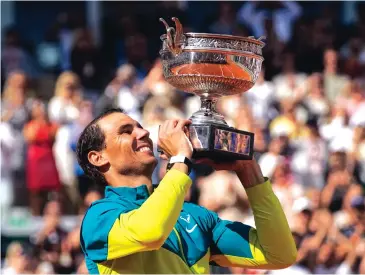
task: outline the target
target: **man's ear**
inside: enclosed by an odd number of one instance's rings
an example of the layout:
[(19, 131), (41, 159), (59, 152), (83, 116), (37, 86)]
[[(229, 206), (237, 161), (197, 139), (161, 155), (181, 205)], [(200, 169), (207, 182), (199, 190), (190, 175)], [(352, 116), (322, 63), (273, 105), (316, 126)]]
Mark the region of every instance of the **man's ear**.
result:
[(102, 152), (96, 151), (90, 151), (88, 154), (88, 159), (91, 164), (97, 167), (99, 167), (103, 166), (108, 163), (108, 160), (103, 156)]

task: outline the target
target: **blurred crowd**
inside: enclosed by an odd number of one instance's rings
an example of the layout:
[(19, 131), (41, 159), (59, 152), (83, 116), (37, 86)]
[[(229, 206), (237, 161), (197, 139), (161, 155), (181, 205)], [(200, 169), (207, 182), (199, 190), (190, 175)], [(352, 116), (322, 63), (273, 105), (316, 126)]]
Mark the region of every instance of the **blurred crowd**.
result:
[[(259, 37), (265, 36), (264, 65), (256, 85), (245, 93), (220, 99), (217, 108), (231, 126), (255, 133), (255, 156), (265, 176), (270, 178), (275, 192), (283, 206), (298, 247), (298, 262), (288, 269), (279, 271), (251, 270), (239, 268), (212, 268), (213, 273), (252, 274), (274, 274), (278, 272), (292, 274), (334, 274), (365, 273), (365, 3), (356, 3), (357, 21), (344, 25), (331, 9), (332, 2), (324, 6), (318, 16), (310, 17), (303, 11), (302, 3), (293, 2), (220, 2), (218, 12), (200, 31)], [(119, 66), (112, 66), (103, 57), (104, 52), (97, 46), (89, 30), (83, 26), (53, 29), (51, 42), (66, 45), (61, 64), (52, 59), (52, 47), (45, 48), (43, 67), (35, 62), (34, 56), (22, 44), (22, 39), (13, 28), (5, 33), (1, 53), (2, 75), (1, 104), (1, 185), (0, 200), (2, 213), (15, 206), (29, 207), (32, 215), (43, 217), (42, 229), (29, 237), (29, 242), (13, 242), (8, 247), (2, 265), (4, 274), (20, 274), (87, 273), (79, 243), (79, 224), (71, 232), (64, 229), (60, 219), (64, 215), (77, 215), (81, 223), (83, 214), (90, 204), (103, 196), (103, 188), (94, 185), (85, 175), (75, 159), (75, 149), (79, 134), (96, 115), (110, 108), (119, 107), (150, 131), (152, 139), (156, 145), (158, 127), (162, 121), (172, 118), (186, 118), (199, 109), (200, 99), (194, 95), (178, 91), (164, 80), (158, 50), (152, 58), (148, 54), (148, 41), (159, 39), (139, 31), (136, 17), (131, 13), (118, 21), (122, 29), (123, 55)], [(221, 218), (239, 221), (255, 226), (246, 194), (235, 175), (225, 171), (216, 172), (203, 165), (196, 165), (191, 175), (194, 184), (186, 199), (217, 212)], [(184, 6), (174, 2), (161, 4), (161, 14), (170, 17), (176, 14), (191, 32), (197, 30), (184, 16)], [(165, 172), (166, 165), (161, 159), (152, 181), (157, 185)]]

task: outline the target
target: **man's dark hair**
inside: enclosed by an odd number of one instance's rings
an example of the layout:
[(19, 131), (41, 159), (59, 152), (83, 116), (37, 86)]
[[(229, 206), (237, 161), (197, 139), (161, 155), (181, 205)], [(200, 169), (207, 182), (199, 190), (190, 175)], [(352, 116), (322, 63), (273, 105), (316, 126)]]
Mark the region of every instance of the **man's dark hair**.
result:
[(101, 119), (108, 115), (116, 112), (120, 113), (124, 113), (123, 109), (117, 108), (107, 110), (99, 115), (87, 125), (81, 134), (78, 141), (76, 149), (76, 154), (78, 162), (81, 167), (87, 176), (97, 184), (105, 186), (108, 185), (104, 176), (97, 167), (90, 163), (88, 159), (88, 153), (91, 151), (100, 151), (106, 147), (105, 140), (105, 136), (102, 130), (97, 123)]

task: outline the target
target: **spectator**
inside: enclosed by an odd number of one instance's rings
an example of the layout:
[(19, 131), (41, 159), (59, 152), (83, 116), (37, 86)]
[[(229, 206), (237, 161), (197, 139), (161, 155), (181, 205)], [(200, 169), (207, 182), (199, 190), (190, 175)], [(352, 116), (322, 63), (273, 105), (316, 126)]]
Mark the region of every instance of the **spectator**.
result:
[(270, 134), (273, 136), (288, 136), (293, 142), (299, 138), (307, 137), (309, 133), (308, 129), (304, 126), (302, 122), (298, 120), (297, 105), (293, 100), (289, 99), (281, 101), (281, 108), (282, 114), (275, 118), (270, 124)]
[(21, 200), (24, 200), (23, 191), (25, 188), (25, 171), (26, 149), (26, 143), (23, 134), (23, 129), (26, 123), (28, 122), (30, 114), (30, 106), (32, 101), (29, 94), (27, 79), (26, 75), (23, 72), (17, 71), (9, 74), (5, 84), (2, 100), (1, 118), (2, 122), (7, 124), (14, 140), (14, 146), (11, 151), (8, 151), (9, 157), (7, 163), (9, 166), (9, 172), (11, 177), (14, 181), (14, 199), (16, 204), (21, 204)]
[(348, 152), (351, 150), (352, 144), (353, 133), (352, 129), (348, 126), (349, 119), (345, 109), (340, 106), (333, 106), (331, 112), (329, 119), (327, 121), (323, 121), (319, 128), (320, 134), (323, 139), (328, 143), (329, 150), (332, 152), (340, 152), (338, 151)]
[(75, 100), (80, 92), (80, 84), (78, 76), (72, 72), (63, 72), (58, 78), (56, 84), (54, 97), (50, 100), (48, 108), (48, 114), (51, 121), (61, 124), (66, 124), (77, 118), (78, 114), (78, 111)]
[(362, 190), (360, 186), (356, 184), (351, 184), (345, 194), (343, 198), (341, 209), (334, 214), (334, 225), (339, 232), (338, 234), (342, 234), (345, 238), (351, 238), (355, 232), (358, 226), (360, 221), (357, 211), (358, 206), (361, 212), (362, 194)]
[(41, 230), (31, 237), (31, 243), (35, 245), (37, 253), (37, 257), (42, 261), (45, 261), (51, 263), (55, 272), (58, 273), (66, 273), (71, 271), (70, 267), (72, 263), (72, 260), (67, 253), (64, 253), (65, 249), (63, 246), (63, 242), (64, 242), (67, 236), (67, 232), (61, 227), (60, 221), (62, 213), (61, 206), (60, 202), (56, 200), (50, 200), (45, 206), (43, 215), (44, 221), (43, 226)]
[(29, 197), (32, 214), (37, 216), (41, 214), (42, 204), (49, 194), (51, 192), (58, 192), (60, 189), (60, 182), (53, 153), (52, 148), (57, 130), (57, 125), (49, 121), (46, 115), (45, 107), (43, 103), (39, 101), (35, 101), (32, 105), (31, 115), (31, 119), (29, 123), (27, 123), (24, 129), (24, 135), (28, 145), (27, 159), (26, 163), (27, 179), (27, 187), (29, 191)]
[(243, 98), (251, 109), (253, 118), (256, 120), (256, 124), (261, 127), (266, 127), (272, 118), (273, 114), (270, 113), (271, 106), (274, 102), (274, 87), (272, 83), (265, 80), (265, 68), (262, 68), (258, 79), (255, 85), (249, 90), (243, 94)]
[(281, 203), (283, 207), (284, 211), (288, 218), (288, 221), (291, 222), (292, 216), (292, 210), (294, 201), (304, 196), (304, 189), (301, 185), (296, 182), (292, 172), (288, 163), (284, 162), (278, 164), (275, 169), (271, 178), (273, 185), (273, 189)]
[(0, 144), (1, 148), (0, 153), (0, 165), (1, 169), (0, 182), (1, 189), (0, 196), (0, 209), (3, 214), (4, 215), (13, 203), (14, 197), (14, 180), (13, 169), (12, 164), (5, 160), (11, 159), (12, 153), (16, 145), (15, 140), (13, 136), (13, 132), (9, 124), (5, 122), (0, 122), (0, 133), (1, 131), (0, 140)]
[[(83, 101), (80, 106), (80, 111), (79, 118), (72, 123), (73, 124), (68, 125), (68, 129), (70, 133), (69, 146), (73, 152), (75, 152), (78, 139), (81, 133), (87, 125), (93, 118), (93, 107), (92, 102), (88, 101)], [(85, 176), (84, 172), (78, 164), (75, 154), (72, 159), (73, 163), (73, 170), (76, 177), (77, 183), (78, 188), (75, 188), (75, 183), (68, 186), (69, 192), (68, 190), (69, 197), (73, 197), (72, 202), (76, 204), (79, 199), (78, 193), (83, 199), (89, 190), (93, 185), (92, 181), (86, 176)]]
[(2, 69), (4, 69), (3, 73), (7, 77), (12, 73), (19, 70), (24, 71), (27, 75), (32, 77), (37, 75), (37, 73), (34, 62), (30, 55), (24, 49), (21, 44), (21, 39), (19, 34), (14, 28), (10, 28), (5, 32), (4, 42), (5, 42), (2, 48), (1, 59)]
[[(56, 134), (55, 141), (53, 148), (53, 152), (55, 157), (57, 168), (63, 188), (66, 192), (66, 196), (72, 201), (73, 196), (67, 195), (70, 194), (67, 190), (74, 185), (76, 180), (73, 171), (73, 167), (74, 157), (69, 145), (71, 133), (70, 133), (68, 125), (74, 121), (79, 117), (79, 102), (82, 97), (79, 78), (74, 72), (64, 72), (58, 77), (55, 88), (55, 95), (50, 101), (48, 107), (48, 112), (50, 121), (58, 124), (59, 128)], [(72, 202), (70, 206), (72, 209)], [(68, 208), (67, 211), (71, 211)]]
[(321, 205), (329, 209), (333, 212), (337, 211), (341, 208), (344, 197), (351, 183), (352, 178), (350, 173), (345, 168), (344, 170), (340, 170), (330, 173), (328, 179), (327, 184), (324, 188), (321, 197), (322, 195), (321, 201)]
[(302, 94), (305, 84), (307, 78), (306, 74), (297, 72), (296, 69), (295, 58), (295, 54), (290, 52), (286, 52), (283, 56), (283, 61), (281, 73), (277, 74), (273, 79), (273, 83), (275, 91), (274, 97), (278, 101), (289, 98), (294, 99)]
[(363, 38), (359, 36), (355, 36), (355, 37), (351, 39), (342, 47), (340, 51), (341, 57), (345, 59), (344, 69), (344, 73), (352, 78), (361, 77), (361, 72), (364, 68), (365, 62), (365, 53), (364, 40)]
[(35, 274), (55, 274), (54, 268), (53, 267), (51, 263), (47, 261), (42, 261), (44, 262), (39, 263), (35, 271)]
[(304, 98), (302, 94), (302, 99), (303, 104), (308, 111), (308, 116), (312, 118), (322, 118), (327, 116), (330, 111), (330, 106), (329, 102), (324, 93), (324, 87), (323, 76), (318, 73), (314, 73), (308, 78), (306, 90), (308, 90)]
[(135, 67), (129, 64), (125, 64), (117, 69), (116, 76), (108, 86), (105, 91), (103, 96), (99, 100), (96, 107), (97, 113), (112, 107), (119, 107), (123, 109), (127, 114), (136, 119), (141, 119), (141, 111), (142, 103), (144, 99), (144, 94), (139, 92), (137, 84), (137, 78)]
[(248, 200), (246, 195), (241, 186), (234, 175), (226, 171), (218, 171), (220, 172), (215, 172), (208, 176), (198, 180), (198, 187), (200, 190), (200, 194), (199, 204), (210, 210), (217, 212), (222, 219), (231, 219), (235, 221), (242, 221), (246, 218), (244, 214), (248, 208)]
[(307, 122), (307, 128), (309, 131), (309, 136), (301, 139), (297, 142), (294, 154), (293, 154), (291, 166), (295, 176), (297, 182), (307, 189), (313, 188), (319, 191), (323, 188), (325, 184), (325, 180), (324, 175), (326, 169), (327, 151), (327, 146), (325, 142), (321, 139), (318, 128), (317, 121), (315, 120), (311, 120)]
[(339, 96), (343, 95), (344, 89), (348, 82), (348, 77), (338, 74), (338, 56), (337, 52), (333, 49), (327, 49), (324, 54), (324, 82), (325, 94), (328, 99), (333, 103)]
[(267, 140), (265, 134), (265, 128), (257, 127), (254, 129), (255, 139), (254, 148), (255, 154), (255, 158), (256, 158), (260, 161), (261, 156), (266, 152), (268, 147), (267, 142)]
[[(81, 268), (82, 270), (83, 260), (83, 255), (81, 250), (80, 241), (80, 231), (82, 219), (81, 215), (79, 221), (76, 227), (72, 230), (67, 235), (63, 240), (61, 246), (61, 250), (62, 252), (60, 256), (60, 261), (63, 262), (64, 266), (71, 271)], [(85, 195), (83, 199), (83, 203), (80, 209), (80, 213), (83, 215), (86, 211), (89, 206), (94, 202), (101, 199), (102, 196), (98, 189), (94, 189), (90, 188), (88, 192)]]
[(344, 92), (345, 94), (343, 97), (339, 98), (337, 104), (341, 106), (345, 109), (347, 114), (349, 118), (349, 125), (353, 127), (358, 126), (365, 125), (365, 90), (361, 88), (361, 84), (357, 81), (350, 81)]
[(260, 157), (259, 164), (262, 170), (264, 176), (271, 178), (277, 166), (285, 161), (285, 158), (280, 154), (283, 152), (284, 146), (284, 142), (282, 138), (276, 137), (270, 143), (268, 148), (268, 152), (265, 153)]
[(126, 81), (127, 81), (128, 76), (126, 76), (121, 67), (117, 71), (116, 75), (106, 88), (104, 92), (98, 100), (97, 100), (95, 108), (96, 110), (95, 112), (98, 116), (98, 114), (102, 113), (108, 109), (117, 108), (118, 106), (118, 94), (119, 90), (124, 83)]
[(8, 246), (6, 254), (5, 263), (4, 267), (2, 268), (1, 273), (6, 275), (21, 274), (25, 274), (29, 272), (29, 265), (30, 263), (29, 258), (23, 246), (23, 245), (18, 242), (13, 242)]

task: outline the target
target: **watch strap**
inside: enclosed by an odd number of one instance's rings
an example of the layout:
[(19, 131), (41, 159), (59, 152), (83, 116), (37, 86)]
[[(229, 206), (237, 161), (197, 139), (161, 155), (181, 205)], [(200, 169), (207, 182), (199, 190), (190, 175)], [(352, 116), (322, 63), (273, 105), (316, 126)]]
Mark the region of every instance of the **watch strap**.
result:
[(167, 171), (168, 171), (172, 168), (175, 163), (183, 163), (187, 165), (188, 169), (188, 173), (189, 175), (192, 169), (192, 162), (188, 158), (184, 156), (179, 155), (177, 156), (172, 156), (169, 160), (168, 164), (167, 165)]

